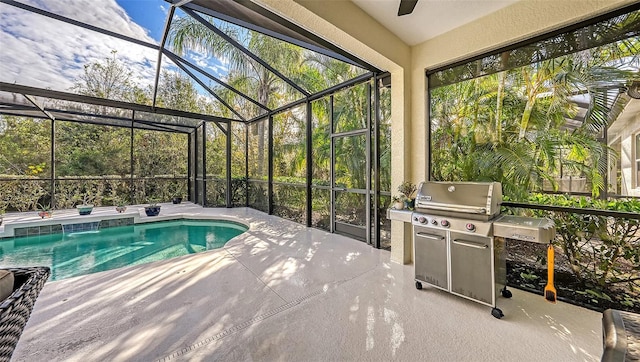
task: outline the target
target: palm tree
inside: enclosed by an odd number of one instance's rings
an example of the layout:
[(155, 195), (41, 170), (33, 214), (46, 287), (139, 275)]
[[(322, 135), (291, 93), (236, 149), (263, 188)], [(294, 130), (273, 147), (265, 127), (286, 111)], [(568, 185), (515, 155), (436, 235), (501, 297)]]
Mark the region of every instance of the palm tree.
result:
[[(598, 135), (608, 124), (612, 113), (624, 106), (616, 90), (624, 89), (625, 82), (634, 77), (633, 73), (624, 68), (637, 61), (637, 47), (631, 42), (623, 42), (592, 50), (590, 56), (575, 54), (548, 60), (511, 70), (434, 89), (431, 94), (433, 178), (444, 180), (497, 180), (502, 182), (506, 194), (513, 197), (523, 196), (531, 190), (541, 189), (543, 179), (552, 182), (560, 150), (568, 150), (568, 159), (561, 160), (564, 166), (585, 173), (592, 186), (592, 193), (595, 197), (604, 186), (606, 146), (597, 139)], [(578, 108), (573, 98), (580, 93), (587, 94), (590, 101), (589, 109), (582, 126), (572, 132), (564, 128), (565, 117), (576, 116)], [(608, 54), (599, 61), (594, 61), (594, 54)], [(627, 58), (622, 62), (614, 63), (622, 56)], [(591, 59), (587, 63), (581, 59)]]
[[(253, 97), (258, 103), (274, 109), (280, 100), (290, 98), (286, 93), (281, 79), (254, 60), (244, 54), (227, 41), (213, 32), (199, 21), (191, 17), (180, 17), (173, 22), (169, 36), (169, 42), (178, 54), (186, 55), (190, 49), (220, 59), (225, 59), (228, 67), (227, 82), (245, 94)], [(204, 18), (215, 25), (240, 44), (246, 44), (248, 50), (269, 64), (275, 65), (293, 71), (296, 65), (300, 63), (301, 52), (296, 48), (259, 33), (241, 29), (229, 24), (217, 22), (211, 17)], [(258, 155), (263, 155), (265, 151), (264, 135), (266, 122), (259, 122), (257, 127), (258, 139)], [(244, 103), (236, 93), (221, 92), (229, 97), (236, 97), (228, 104), (237, 105)], [(264, 165), (260, 162), (258, 166), (258, 174), (263, 174)], [(247, 118), (251, 118), (259, 114), (247, 114)], [(236, 110), (242, 113), (247, 111), (237, 107)]]

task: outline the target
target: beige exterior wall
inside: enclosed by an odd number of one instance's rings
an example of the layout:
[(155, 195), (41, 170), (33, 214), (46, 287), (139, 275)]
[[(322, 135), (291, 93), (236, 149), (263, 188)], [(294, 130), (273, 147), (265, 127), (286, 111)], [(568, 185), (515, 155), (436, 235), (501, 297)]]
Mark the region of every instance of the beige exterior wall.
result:
[[(410, 180), (417, 183), (426, 179), (427, 151), (427, 120), (426, 83), (425, 70), (463, 59), (553, 30), (635, 2), (637, 0), (524, 0), (411, 48), (348, 0), (253, 0), (305, 28), (329, 40), (383, 70), (390, 71), (392, 79), (392, 194), (403, 180)], [(401, 263), (410, 263), (412, 258), (410, 228), (395, 220), (392, 224), (392, 260)]]
[[(636, 161), (637, 148), (636, 141), (636, 137), (640, 132), (640, 100), (632, 100), (626, 107), (611, 128), (608, 136), (610, 140), (609, 145), (619, 143), (619, 147), (620, 155), (617, 161), (620, 165), (620, 183), (621, 189), (617, 191), (622, 195), (636, 196), (640, 196), (640, 183)], [(615, 182), (618, 175), (615, 168), (610, 176), (610, 182)]]
[(621, 169), (621, 185), (622, 187), (621, 194), (632, 196), (640, 196), (640, 180), (636, 179), (638, 174), (635, 156), (636, 154), (636, 135), (640, 133), (640, 115), (636, 117), (636, 128), (627, 130), (621, 135), (621, 153), (620, 157)]

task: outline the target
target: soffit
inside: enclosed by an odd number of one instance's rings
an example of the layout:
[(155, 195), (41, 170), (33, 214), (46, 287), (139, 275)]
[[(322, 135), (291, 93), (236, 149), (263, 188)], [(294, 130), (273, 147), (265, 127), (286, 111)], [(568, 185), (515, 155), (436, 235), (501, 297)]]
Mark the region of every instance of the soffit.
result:
[(418, 44), (490, 14), (522, 0), (419, 0), (414, 10), (411, 14), (403, 16), (397, 16), (399, 0), (350, 0), (411, 47)]

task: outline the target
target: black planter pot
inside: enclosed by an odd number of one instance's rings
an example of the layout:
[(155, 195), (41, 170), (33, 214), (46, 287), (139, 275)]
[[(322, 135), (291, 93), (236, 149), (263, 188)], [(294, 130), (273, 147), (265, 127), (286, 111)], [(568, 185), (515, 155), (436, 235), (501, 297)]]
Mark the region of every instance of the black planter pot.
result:
[(147, 216), (155, 216), (159, 215), (161, 207), (162, 206), (149, 206), (145, 207), (145, 212)]
[(174, 197), (172, 200), (173, 204), (180, 204), (182, 201), (182, 197)]

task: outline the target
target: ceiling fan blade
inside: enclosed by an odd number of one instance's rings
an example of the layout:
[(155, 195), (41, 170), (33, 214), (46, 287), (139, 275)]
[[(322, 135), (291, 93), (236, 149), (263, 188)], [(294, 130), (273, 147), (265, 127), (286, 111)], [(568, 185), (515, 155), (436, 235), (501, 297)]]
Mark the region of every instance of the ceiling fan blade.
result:
[(398, 11), (398, 16), (400, 16), (407, 15), (412, 13), (418, 1), (419, 0), (400, 0), (400, 3)]

